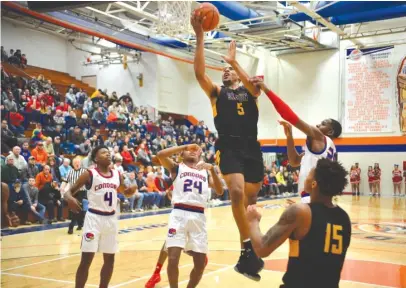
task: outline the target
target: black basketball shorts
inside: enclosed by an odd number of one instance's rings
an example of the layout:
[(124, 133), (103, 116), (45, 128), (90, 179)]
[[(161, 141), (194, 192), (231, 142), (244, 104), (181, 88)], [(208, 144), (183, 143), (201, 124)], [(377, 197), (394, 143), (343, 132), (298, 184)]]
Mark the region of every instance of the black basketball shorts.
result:
[(216, 156), (216, 163), (219, 167), (223, 175), (226, 175), (235, 173), (239, 173), (244, 174), (245, 182), (250, 183), (258, 183), (262, 181), (264, 176), (264, 167), (262, 155), (259, 142), (255, 142), (255, 143), (244, 147), (238, 148), (233, 147), (228, 148), (224, 147), (217, 149)]

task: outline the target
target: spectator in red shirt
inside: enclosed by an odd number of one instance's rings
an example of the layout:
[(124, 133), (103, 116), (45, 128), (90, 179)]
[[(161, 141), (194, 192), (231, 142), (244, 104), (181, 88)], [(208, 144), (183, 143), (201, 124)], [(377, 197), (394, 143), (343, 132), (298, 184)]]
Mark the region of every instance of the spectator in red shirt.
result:
[(70, 106), (66, 103), (62, 102), (60, 102), (58, 106), (57, 105), (56, 110), (60, 110), (64, 112), (67, 112), (68, 111)]
[(158, 171), (154, 181), (157, 188), (162, 198), (161, 203), (164, 205), (162, 206), (167, 206), (170, 204), (169, 197), (170, 186), (167, 181), (163, 178), (163, 174), (162, 171)]
[(131, 172), (136, 170), (136, 166), (131, 163), (133, 163), (135, 158), (133, 155), (133, 149), (128, 149), (128, 146), (124, 144), (122, 152), (120, 153), (123, 158), (123, 160), (122, 164), (125, 169)]

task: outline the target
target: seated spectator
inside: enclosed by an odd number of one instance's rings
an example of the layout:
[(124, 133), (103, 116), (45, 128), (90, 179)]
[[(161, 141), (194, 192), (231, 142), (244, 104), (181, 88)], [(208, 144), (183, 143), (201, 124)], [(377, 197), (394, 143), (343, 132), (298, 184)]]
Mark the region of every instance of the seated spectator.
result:
[(70, 159), (66, 158), (63, 161), (63, 163), (59, 168), (60, 173), (62, 180), (66, 182), (67, 177), (68, 173), (72, 170), (72, 167), (70, 165)]
[[(130, 203), (130, 210), (133, 212), (143, 212), (142, 206), (143, 204), (144, 198), (146, 194), (138, 191), (137, 189), (137, 191), (132, 197), (128, 198)], [(137, 181), (135, 178), (135, 174), (134, 172), (130, 172), (128, 176), (129, 177), (125, 179), (124, 183), (126, 187), (130, 187), (136, 185), (137, 185)], [(137, 202), (136, 208), (135, 206), (134, 208), (135, 202), (136, 200)], [(150, 194), (147, 194), (149, 196), (146, 198), (149, 198)]]
[(43, 146), (44, 146), (44, 149), (48, 155), (48, 156), (53, 155), (55, 154), (52, 139), (51, 137), (47, 137), (45, 142)]
[(69, 138), (68, 140), (75, 145), (75, 149), (79, 149), (79, 145), (85, 142), (85, 138), (84, 138), (83, 134), (78, 126), (76, 126), (73, 132), (70, 133)]
[(11, 147), (17, 146), (18, 140), (14, 133), (10, 130), (8, 128), (7, 120), (2, 120), (1, 131), (1, 149), (2, 153), (9, 153), (9, 152), (11, 149)]
[(17, 167), (14, 166), (14, 158), (12, 157), (7, 157), (6, 160), (6, 164), (1, 170), (1, 181), (8, 184), (12, 184), (18, 179), (20, 179), (20, 174), (17, 168)]
[(58, 164), (57, 163), (54, 155), (51, 155), (48, 159), (48, 164), (50, 168), (50, 173), (52, 176), (53, 181), (55, 181), (59, 184), (61, 184), (62, 180)]
[(24, 142), (22, 145), (22, 149), (21, 150), (20, 155), (22, 155), (26, 161), (27, 163), (28, 161), (28, 160), (31, 155), (31, 153), (29, 149), (29, 144), (28, 142)]
[(162, 196), (155, 184), (154, 175), (154, 173), (153, 172), (149, 172), (145, 181), (147, 188), (148, 193), (151, 193), (155, 195), (155, 201), (153, 207), (152, 207), (154, 210), (159, 208), (162, 200)]
[(65, 125), (65, 117), (63, 115), (63, 111), (61, 110), (56, 110), (55, 116), (53, 118), (56, 124), (63, 126)]
[(24, 191), (27, 193), (29, 205), (33, 214), (34, 214), (40, 224), (43, 224), (45, 220), (45, 213), (46, 209), (43, 205), (38, 202), (38, 199), (39, 191), (37, 187), (35, 187), (35, 179), (33, 178), (29, 178), (28, 183), (27, 183), (22, 186)]
[(145, 148), (145, 144), (143, 143), (141, 143), (137, 152), (138, 160), (139, 161), (145, 166), (147, 166), (151, 165), (151, 159), (148, 154)]
[(18, 146), (14, 146), (16, 147), (13, 147), (12, 153), (11, 153), (6, 157), (12, 157), (14, 161), (14, 165), (18, 170), (20, 174), (26, 173), (27, 167), (27, 163), (23, 156), (21, 154), (20, 156), (21, 150), (22, 149)]
[(50, 167), (47, 165), (45, 165), (42, 172), (38, 173), (36, 177), (36, 186), (41, 192), (41, 190), (44, 186), (47, 183), (51, 183), (53, 179), (52, 180), (52, 175), (50, 172)]
[(126, 170), (131, 172), (132, 171), (136, 170), (136, 166), (132, 164), (134, 162), (133, 149), (128, 149), (128, 146), (126, 145), (123, 146), (123, 152), (122, 150), (121, 154), (123, 161), (123, 166), (125, 169)]
[(278, 188), (281, 194), (286, 193), (286, 182), (284, 178), (282, 166), (280, 170), (275, 176), (277, 182)]
[(120, 154), (117, 154), (117, 155), (114, 160), (115, 163), (113, 167), (122, 174), (126, 173), (125, 172), (123, 168), (122, 163), (123, 159)]
[(170, 190), (170, 186), (168, 182), (163, 178), (163, 174), (162, 171), (158, 171), (154, 181), (155, 183), (155, 185), (161, 196), (161, 200), (162, 199), (159, 207), (166, 206), (170, 206), (170, 202), (168, 194)]
[(30, 224), (32, 223), (27, 221), (28, 216), (28, 212), (30, 212), (31, 208), (28, 200), (27, 195), (21, 188), (21, 184), (20, 180), (16, 179), (14, 182), (9, 184), (9, 190), (8, 211), (10, 212), (14, 212), (21, 215), (21, 224), (26, 225), (32, 225)]
[(106, 118), (103, 112), (102, 106), (101, 108), (100, 106), (93, 114), (92, 119), (93, 120), (93, 124), (95, 127), (99, 127), (104, 124), (106, 123)]
[(40, 170), (44, 165), (46, 165), (48, 159), (48, 155), (44, 148), (44, 146), (43, 142), (39, 141), (37, 144), (36, 148), (35, 148), (31, 151), (32, 155), (35, 159), (36, 163)]
[(28, 62), (27, 58), (25, 54), (22, 54), (21, 61), (21, 66), (22, 68), (26, 68)]
[(33, 178), (35, 179), (39, 172), (38, 166), (36, 165), (36, 161), (34, 156), (30, 156), (28, 161), (27, 170), (28, 174), (28, 178)]
[[(44, 184), (39, 191), (39, 196), (38, 198), (40, 203), (45, 206), (48, 214), (49, 219), (49, 223), (52, 224), (52, 222), (63, 222), (66, 220), (62, 218), (63, 208), (63, 202), (61, 198), (61, 195), (57, 181), (52, 181)], [(56, 205), (57, 207), (57, 218), (55, 218), (54, 210)]]
[(86, 139), (85, 142), (80, 144), (79, 147), (79, 151), (77, 153), (78, 155), (82, 155), (84, 156), (88, 155), (91, 151), (90, 139)]
[(65, 100), (67, 104), (73, 107), (77, 106), (76, 105), (76, 97), (74, 93), (72, 88), (66, 93), (65, 98)]

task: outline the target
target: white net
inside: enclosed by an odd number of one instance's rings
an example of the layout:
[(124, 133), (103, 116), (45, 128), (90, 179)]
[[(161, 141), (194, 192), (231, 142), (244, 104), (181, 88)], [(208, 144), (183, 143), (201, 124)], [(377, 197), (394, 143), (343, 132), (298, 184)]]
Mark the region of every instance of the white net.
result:
[(158, 1), (158, 17), (159, 19), (157, 25), (157, 34), (167, 35), (174, 37), (189, 33), (191, 27), (190, 22), (191, 9), (192, 5), (192, 1)]

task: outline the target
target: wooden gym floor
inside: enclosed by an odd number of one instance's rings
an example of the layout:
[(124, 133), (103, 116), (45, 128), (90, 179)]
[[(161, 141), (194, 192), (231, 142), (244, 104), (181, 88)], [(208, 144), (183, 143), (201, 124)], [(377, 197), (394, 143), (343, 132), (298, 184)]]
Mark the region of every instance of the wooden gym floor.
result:
[[(349, 213), (353, 224), (353, 236), (342, 276), (341, 287), (406, 287), (406, 198), (383, 198), (342, 196), (337, 203)], [(72, 235), (67, 234), (67, 223), (55, 225), (63, 228), (31, 227), (17, 230), (18, 234), (14, 230), (8, 235), (2, 237), (1, 286), (13, 288), (34, 287), (74, 287), (75, 274), (80, 258), (80, 233), (76, 232)], [(237, 229), (232, 216), (230, 205), (207, 209), (209, 241), (209, 262), (199, 287), (279, 287), (286, 265), (288, 246), (284, 244), (265, 260), (266, 264), (265, 269), (261, 272), (262, 280), (257, 283), (237, 274), (233, 269), (239, 255), (239, 238)], [(134, 215), (122, 215), (124, 219), (120, 221), (120, 252), (116, 257), (115, 268), (110, 287), (143, 287), (153, 271), (159, 252), (167, 233), (168, 210)], [(264, 233), (276, 221), (284, 208), (285, 199), (259, 201), (263, 214), (261, 226)], [(180, 266), (180, 287), (186, 287), (189, 273), (192, 268), (192, 262), (190, 256), (182, 255)], [(98, 287), (99, 273), (102, 263), (102, 255), (96, 255), (89, 276), (88, 287)], [(169, 287), (164, 267), (162, 274), (162, 281), (155, 287)]]

